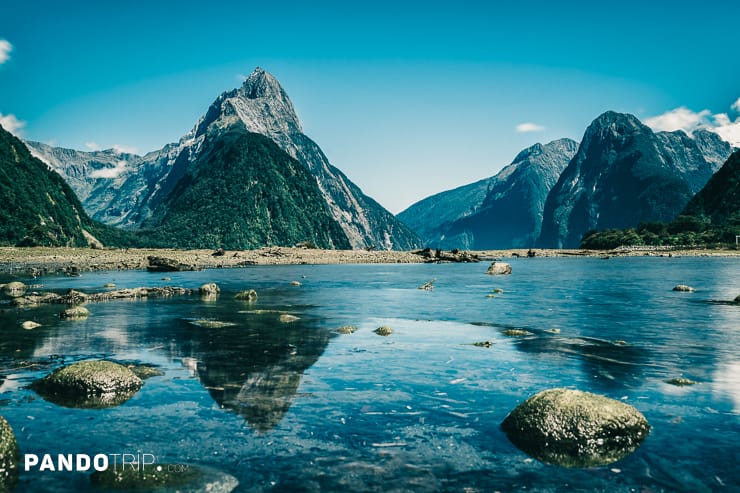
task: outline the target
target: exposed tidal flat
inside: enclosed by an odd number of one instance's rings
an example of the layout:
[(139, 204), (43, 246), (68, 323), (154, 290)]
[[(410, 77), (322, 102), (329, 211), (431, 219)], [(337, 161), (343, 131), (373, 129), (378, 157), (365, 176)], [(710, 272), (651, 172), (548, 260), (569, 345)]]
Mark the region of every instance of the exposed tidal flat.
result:
[[(731, 302), (740, 294), (740, 261), (735, 257), (666, 256), (588, 257), (527, 258), (491, 253), (512, 265), (511, 275), (487, 276), (487, 263), (334, 265), (293, 264), (166, 273), (114, 269), (72, 276), (19, 277), (31, 290), (61, 294), (84, 304), (90, 314), (81, 318), (59, 318), (60, 304), (15, 307), (9, 303), (0, 305), (0, 413), (14, 430), (21, 454), (96, 453), (152, 454), (160, 464), (188, 464), (208, 472), (208, 477), (242, 492), (263, 491), (732, 491), (740, 488), (740, 343), (740, 306)], [(629, 450), (595, 462), (561, 461), (564, 448), (549, 456), (515, 445), (501, 425), (512, 412), (533, 396), (556, 387), (599, 395), (638, 411), (650, 425)], [(80, 361), (101, 361), (158, 370), (123, 398), (105, 402), (105, 406), (58, 404), (33, 385)], [(88, 472), (31, 471), (19, 474), (17, 491), (41, 492), (104, 491)], [(104, 300), (96, 294), (145, 287), (155, 293), (168, 287), (177, 295)], [(41, 324), (28, 330), (21, 325), (26, 320)], [(689, 285), (693, 291), (673, 291), (677, 285)], [(321, 254), (311, 250), (296, 250), (296, 254)], [(586, 446), (600, 447), (598, 437)]]
[[(101, 249), (54, 247), (0, 247), (0, 274), (38, 275), (57, 274), (74, 274), (87, 271), (146, 269), (149, 264), (149, 257), (166, 258), (198, 269), (221, 268), (233, 268), (257, 265), (325, 264), (423, 263), (430, 260), (411, 251), (363, 250), (333, 250), (302, 248), (272, 247), (250, 250), (226, 251), (216, 255), (214, 250), (150, 249)], [(740, 249), (703, 249), (675, 247), (629, 247), (609, 251), (572, 249), (540, 249), (530, 250), (538, 257), (585, 257), (658, 256), (739, 257)], [(528, 257), (529, 249), (507, 249), (469, 252), (484, 261), (497, 258)]]

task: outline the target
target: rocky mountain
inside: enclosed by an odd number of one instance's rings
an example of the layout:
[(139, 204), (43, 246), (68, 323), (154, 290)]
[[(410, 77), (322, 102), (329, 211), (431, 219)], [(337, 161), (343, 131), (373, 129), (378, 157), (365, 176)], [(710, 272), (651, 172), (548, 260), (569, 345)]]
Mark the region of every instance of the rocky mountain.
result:
[(569, 139), (561, 139), (543, 145), (537, 144), (520, 152), (511, 163), (493, 177), (424, 199), (401, 213), (397, 216), (420, 234), (428, 246), (441, 248), (486, 249), (531, 247), (539, 236), (545, 200), (550, 190), (577, 150), (577, 143)]
[(721, 157), (730, 155), (730, 145), (707, 132), (698, 131), (693, 138), (681, 131), (656, 133), (633, 116), (609, 111), (599, 116), (587, 129), (577, 152), (551, 191), (545, 204), (542, 230), (538, 242), (539, 247), (577, 248), (584, 233), (593, 229), (619, 229), (635, 226), (641, 222), (654, 221), (669, 222), (679, 213), (719, 167)]
[[(317, 144), (303, 133), (298, 117), (287, 94), (272, 75), (258, 67), (239, 88), (224, 93), (217, 98), (193, 129), (177, 142), (143, 156), (122, 156), (116, 161), (106, 161), (87, 152), (72, 156), (59, 151), (45, 151), (48, 163), (68, 180), (83, 199), (83, 204), (93, 217), (109, 224), (126, 228), (140, 228), (169, 197), (180, 179), (185, 176), (199, 157), (207, 135), (217, 138), (219, 132), (224, 132), (240, 121), (248, 132), (260, 134), (274, 141), (280, 148), (310, 171), (314, 178), (331, 216), (339, 225), (352, 248), (409, 249), (420, 246), (420, 240), (412, 231), (376, 202), (367, 196), (339, 170), (331, 165)], [(43, 156), (41, 147), (33, 144), (37, 152)]]
[(153, 245), (173, 247), (246, 249), (269, 245), (292, 245), (298, 243), (307, 243), (323, 248), (350, 249), (349, 241), (340, 226), (331, 216), (314, 177), (305, 166), (289, 156), (270, 139), (260, 134), (248, 132), (241, 122), (235, 122), (231, 127), (216, 130), (212, 128), (207, 132), (200, 151), (195, 159), (174, 184), (171, 191), (144, 223), (144, 233)]
[(93, 234), (107, 229), (101, 225), (97, 225), (86, 215), (80, 202), (71, 188), (60, 175), (50, 170), (48, 166), (40, 160), (32, 156), (25, 144), (0, 126), (0, 202), (5, 205), (0, 209), (0, 245), (43, 246), (86, 246), (99, 243)]
[[(711, 226), (723, 226), (731, 222), (740, 225), (740, 150), (736, 150), (725, 163), (712, 177), (706, 184), (703, 189), (692, 198), (683, 212), (683, 215), (709, 219)], [(739, 230), (734, 234), (740, 234)]]

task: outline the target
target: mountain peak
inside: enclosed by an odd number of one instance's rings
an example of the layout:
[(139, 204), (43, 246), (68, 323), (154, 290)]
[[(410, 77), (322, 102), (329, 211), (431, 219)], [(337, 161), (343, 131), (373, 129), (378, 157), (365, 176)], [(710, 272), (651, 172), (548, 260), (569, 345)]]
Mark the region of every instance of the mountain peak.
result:
[(240, 91), (243, 97), (249, 99), (272, 98), (277, 98), (283, 100), (288, 97), (276, 78), (271, 74), (260, 67), (256, 67), (255, 69), (244, 82)]

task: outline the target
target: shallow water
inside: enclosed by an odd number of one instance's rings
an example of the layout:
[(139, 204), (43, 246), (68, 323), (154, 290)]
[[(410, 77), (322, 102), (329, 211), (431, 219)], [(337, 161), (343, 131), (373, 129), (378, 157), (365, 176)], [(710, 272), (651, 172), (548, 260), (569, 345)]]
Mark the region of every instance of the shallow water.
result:
[[(513, 276), (487, 277), (484, 264), (283, 266), (173, 273), (169, 282), (147, 272), (100, 272), (79, 277), (24, 280), (54, 290), (100, 291), (107, 281), (122, 287), (169, 285), (197, 288), (203, 282), (217, 282), (223, 291), (215, 301), (193, 296), (89, 304), (92, 315), (84, 321), (59, 320), (59, 305), (17, 310), (6, 307), (0, 314), (0, 412), (15, 429), (22, 453), (152, 453), (159, 462), (203, 464), (237, 476), (241, 492), (264, 491), (731, 491), (740, 489), (740, 308), (712, 300), (733, 300), (740, 292), (740, 262), (736, 259), (686, 258), (640, 258), (588, 259), (550, 258), (512, 260)], [(636, 406), (652, 425), (651, 434), (635, 453), (609, 466), (589, 469), (567, 469), (535, 461), (512, 445), (498, 426), (512, 408), (535, 392), (560, 385), (600, 393)], [(91, 357), (159, 364), (166, 374), (146, 380), (142, 389), (122, 406), (99, 410), (62, 408), (40, 398), (25, 386), (62, 364)], [(86, 473), (34, 471), (21, 474), (18, 491), (94, 492)], [(233, 300), (234, 293), (251, 287), (260, 293), (256, 304)], [(691, 387), (675, 387), (663, 381), (680, 375), (701, 382)], [(206, 329), (190, 322), (201, 319), (233, 322), (233, 326)], [(503, 330), (518, 327), (533, 332), (529, 337), (506, 337)], [(360, 327), (353, 335), (338, 335), (333, 330), (346, 323)], [(28, 332), (19, 327), (22, 320), (36, 320), (44, 325)], [(386, 338), (372, 333), (380, 325), (392, 326), (394, 333)], [(696, 293), (672, 292), (675, 284), (692, 284)], [(436, 279), (433, 292), (415, 289), (429, 279)], [(280, 323), (280, 313), (296, 315), (299, 321)], [(476, 347), (471, 343), (492, 340), (492, 348)], [(505, 291), (489, 299), (496, 287)]]

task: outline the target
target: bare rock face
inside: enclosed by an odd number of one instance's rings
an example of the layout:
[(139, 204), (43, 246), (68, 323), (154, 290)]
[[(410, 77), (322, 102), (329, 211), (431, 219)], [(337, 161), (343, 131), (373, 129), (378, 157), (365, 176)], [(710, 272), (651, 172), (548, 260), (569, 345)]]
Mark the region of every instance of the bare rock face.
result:
[(619, 401), (591, 393), (561, 388), (543, 391), (531, 397), (517, 407), (506, 417), (501, 426), (511, 441), (523, 451), (544, 462), (569, 467), (590, 467), (606, 465), (621, 459), (636, 450), (648, 434), (650, 427), (644, 416), (635, 408)]

